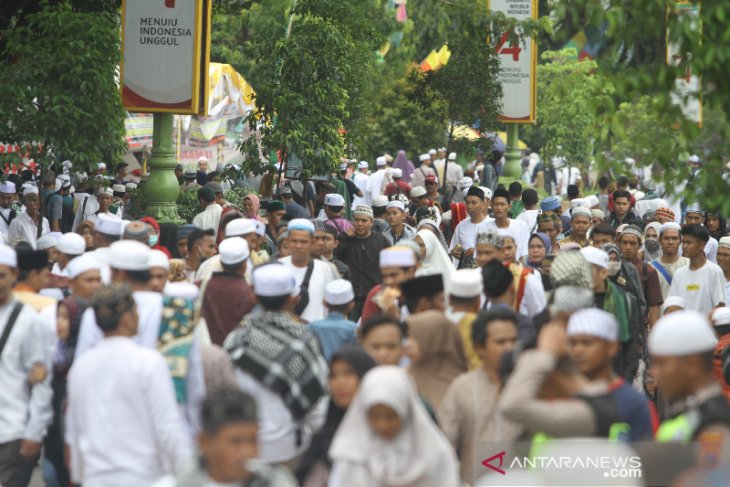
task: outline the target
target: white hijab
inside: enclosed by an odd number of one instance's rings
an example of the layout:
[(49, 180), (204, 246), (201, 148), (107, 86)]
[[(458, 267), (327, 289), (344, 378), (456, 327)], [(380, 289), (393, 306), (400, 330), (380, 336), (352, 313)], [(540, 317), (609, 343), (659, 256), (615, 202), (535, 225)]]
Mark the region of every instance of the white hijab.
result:
[(438, 237), (431, 231), (426, 229), (418, 230), (417, 235), (422, 239), (425, 245), (426, 253), (421, 266), (415, 273), (416, 276), (423, 276), (428, 275), (441, 274), (444, 282), (444, 290), (449, 285), (451, 277), (455, 270), (454, 266), (450, 258), (439, 241)]
[[(363, 378), (358, 391), (335, 435), (329, 453), (333, 461), (333, 480), (345, 478), (347, 487), (456, 487), (460, 485), (457, 460), (450, 444), (428, 415), (417, 395), (414, 385), (405, 371), (398, 366), (379, 366), (368, 372)], [(387, 405), (397, 412), (401, 420), (401, 430), (393, 440), (384, 440), (370, 428), (367, 417), (369, 408), (378, 404)]]

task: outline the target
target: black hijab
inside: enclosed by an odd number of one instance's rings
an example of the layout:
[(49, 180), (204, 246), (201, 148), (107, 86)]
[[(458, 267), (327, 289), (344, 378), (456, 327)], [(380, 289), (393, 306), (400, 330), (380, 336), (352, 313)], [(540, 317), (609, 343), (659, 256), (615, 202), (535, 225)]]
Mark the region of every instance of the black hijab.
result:
[[(303, 483), (310, 471), (319, 462), (325, 462), (327, 466), (332, 466), (328, 453), (332, 440), (347, 410), (340, 408), (331, 399), (330, 401), (325, 422), (321, 429), (313, 436), (309, 447), (300, 460), (296, 475), (298, 482)], [(345, 361), (361, 379), (371, 369), (377, 365), (371, 356), (359, 347), (351, 345), (345, 345), (333, 355), (330, 361), (330, 368), (336, 360)]]

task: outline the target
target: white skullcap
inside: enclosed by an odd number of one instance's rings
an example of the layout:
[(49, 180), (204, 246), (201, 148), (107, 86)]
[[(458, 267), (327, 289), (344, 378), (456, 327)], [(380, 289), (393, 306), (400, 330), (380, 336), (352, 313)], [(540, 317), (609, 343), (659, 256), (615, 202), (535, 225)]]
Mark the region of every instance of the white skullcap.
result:
[(71, 255), (82, 255), (86, 250), (86, 243), (84, 239), (81, 235), (74, 233), (66, 233), (59, 238), (56, 246), (56, 250), (64, 254)]
[(106, 188), (101, 186), (97, 188), (96, 192), (96, 196), (106, 195), (113, 196), (113, 190), (110, 188)]
[(383, 207), (387, 206), (388, 202), (388, 198), (386, 196), (382, 195), (377, 195), (372, 198), (372, 206), (375, 207)]
[(16, 187), (14, 183), (10, 181), (6, 181), (1, 183), (0, 184), (0, 193), (7, 194), (14, 194), (16, 191)]
[(376, 159), (376, 165), (378, 166), (382, 166), (386, 165), (387, 161), (385, 157), (383, 156), (381, 156)]
[(474, 181), (471, 177), (465, 176), (466, 177), (462, 177), (459, 181), (459, 186), (462, 190), (467, 189), (474, 185)]
[(188, 300), (196, 300), (199, 295), (199, 288), (194, 284), (187, 282), (167, 282), (163, 290), (163, 294), (168, 297), (185, 299)]
[(723, 237), (719, 240), (718, 245), (720, 247), (730, 248), (730, 237), (726, 237)]
[(146, 245), (136, 241), (130, 240), (121, 240), (111, 244), (109, 252), (109, 265), (116, 269), (128, 271), (142, 271), (149, 270), (149, 258), (150, 248)]
[(585, 198), (576, 198), (570, 201), (570, 208), (573, 209), (579, 207), (587, 208), (590, 209), (592, 205), (591, 204), (589, 200)]
[(0, 244), (0, 265), (4, 265), (13, 268), (17, 268), (17, 256), (16, 252), (13, 248), (9, 246), (4, 244)]
[(422, 154), (419, 156), (419, 160), (422, 162), (427, 161), (425, 160), (430, 160), (430, 154)]
[(664, 356), (683, 356), (713, 351), (718, 341), (713, 330), (706, 317), (696, 311), (684, 310), (664, 316), (657, 321), (650, 333), (648, 340), (650, 354)]
[(715, 326), (719, 326), (730, 325), (730, 307), (722, 307), (717, 309), (713, 312), (712, 319), (712, 324)]
[(253, 270), (252, 277), (254, 292), (257, 296), (270, 297), (298, 294), (298, 287), (294, 276), (291, 270), (282, 264), (278, 263), (273, 263), (257, 267)]
[(581, 335), (587, 335), (594, 336), (609, 341), (616, 341), (618, 338), (618, 323), (613, 315), (605, 311), (595, 308), (586, 308), (578, 311), (571, 315), (568, 322), (567, 331), (568, 336)]
[(391, 247), (385, 249), (380, 252), (379, 263), (379, 268), (394, 267), (414, 267), (416, 264), (416, 258), (413, 250), (404, 247), (397, 246)]
[(395, 178), (402, 178), (403, 176), (403, 174), (402, 169), (398, 168), (393, 168), (391, 172), (392, 177)]
[(292, 219), (288, 224), (287, 229), (288, 232), (295, 230), (305, 231), (312, 235), (314, 234), (315, 230), (314, 224), (310, 220), (302, 218)]
[(402, 211), (405, 211), (405, 207), (403, 203), (399, 200), (395, 200), (389, 202), (386, 207), (387, 209), (396, 208)]
[(669, 229), (673, 229), (679, 231), (677, 232), (681, 232), (681, 226), (675, 222), (668, 222), (661, 225), (659, 232), (660, 237), (664, 231)]
[(325, 288), (325, 303), (336, 306), (347, 304), (354, 300), (354, 293), (352, 285), (349, 281), (342, 279), (337, 279), (327, 284)]
[(128, 190), (132, 190), (136, 189), (138, 185), (137, 184), (132, 182), (129, 182), (125, 184), (125, 188)]
[(226, 225), (225, 232), (225, 238), (244, 235), (252, 233), (256, 231), (256, 227), (254, 221), (250, 219), (246, 218), (238, 218), (231, 221)]
[(448, 157), (448, 160), (451, 161), (456, 161), (457, 159), (457, 154), (455, 152), (451, 152)]
[(97, 232), (116, 237), (121, 236), (124, 226), (123, 222), (120, 218), (109, 214), (103, 213), (98, 215), (95, 230)]
[(492, 199), (493, 193), (491, 189), (487, 187), (479, 186), (479, 188), (483, 191), (485, 200), (486, 199)]
[(449, 289), (449, 294), (461, 298), (475, 298), (481, 295), (483, 288), (482, 272), (478, 269), (461, 269), (451, 274)]
[(99, 162), (97, 165), (97, 169), (106, 169), (106, 164), (103, 162)]
[(254, 222), (256, 226), (256, 234), (259, 236), (264, 237), (266, 232), (266, 226), (263, 222), (256, 220)]
[(446, 148), (444, 147), (442, 147), (438, 149), (438, 151), (445, 152), (446, 152)]
[(148, 260), (148, 268), (162, 268), (169, 271), (169, 259), (167, 255), (163, 251), (156, 249), (151, 249), (149, 253)]
[(84, 273), (93, 270), (101, 270), (102, 265), (93, 254), (84, 254), (70, 260), (65, 270), (67, 271), (68, 275), (72, 280)]
[(208, 161), (207, 157), (203, 156), (199, 157), (199, 158), (197, 162), (208, 162)]
[(64, 235), (59, 232), (49, 232), (40, 237), (37, 241), (35, 246), (36, 250), (46, 250), (52, 248), (56, 246), (61, 235)]
[(410, 194), (411, 198), (416, 198), (421, 197), (427, 194), (427, 193), (426, 189), (422, 186), (416, 186), (411, 189)]
[(358, 168), (361, 169), (368, 169), (369, 167), (369, 165), (367, 161), (360, 161), (358, 164)]
[(583, 256), (587, 262), (605, 269), (608, 269), (609, 265), (609, 255), (605, 251), (592, 247), (587, 247), (580, 250), (580, 252)]
[(689, 162), (694, 163), (699, 163), (700, 161), (700, 159), (698, 155), (694, 154), (689, 157)]
[(592, 215), (592, 213), (590, 209), (585, 207), (580, 206), (573, 208), (571, 211), (571, 219), (572, 219), (578, 216), (585, 216), (590, 219), (591, 219)]
[(429, 151), (429, 155), (436, 155), (437, 152), (436, 149), (430, 149)]
[(661, 311), (662, 315), (664, 314), (669, 307), (678, 307), (684, 310), (687, 308), (687, 304), (684, 298), (677, 296), (668, 296), (663, 302), (661, 307)]
[(121, 192), (126, 192), (126, 186), (122, 184), (114, 184), (111, 191), (120, 193)]
[(72, 168), (73, 165), (71, 161), (69, 160), (64, 160), (62, 163), (62, 167), (66, 169), (68, 169)]
[(63, 180), (57, 177), (54, 181), (54, 185), (53, 192), (56, 193), (60, 191), (63, 188), (64, 182)]
[(685, 214), (686, 213), (700, 213), (704, 215), (704, 211), (702, 209), (700, 204), (698, 203), (693, 203), (688, 205), (687, 205)]
[(30, 194), (39, 194), (39, 189), (35, 186), (31, 185), (25, 186), (24, 184), (23, 189), (23, 194), (24, 196)]
[(326, 194), (324, 203), (326, 206), (337, 207), (342, 207), (345, 205), (345, 201), (342, 195), (335, 193)]
[(219, 245), (218, 249), (221, 263), (227, 265), (235, 265), (240, 264), (246, 260), (250, 254), (249, 247), (247, 241), (239, 237), (231, 237), (223, 240)]

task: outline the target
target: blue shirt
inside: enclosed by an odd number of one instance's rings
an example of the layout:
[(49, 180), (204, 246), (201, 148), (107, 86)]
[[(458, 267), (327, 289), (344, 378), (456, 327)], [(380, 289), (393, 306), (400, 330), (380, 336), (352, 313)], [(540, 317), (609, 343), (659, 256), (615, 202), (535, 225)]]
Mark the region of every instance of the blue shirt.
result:
[(355, 336), (357, 325), (353, 322), (349, 320), (342, 314), (338, 312), (332, 312), (325, 318), (308, 324), (309, 329), (316, 334), (319, 340), (323, 355), (329, 364), (332, 356), (345, 344), (355, 344)]
[(630, 426), (629, 441), (648, 441), (652, 439), (654, 434), (648, 400), (640, 393), (634, 389), (622, 379), (613, 383), (610, 389), (610, 393), (614, 400), (622, 420)]

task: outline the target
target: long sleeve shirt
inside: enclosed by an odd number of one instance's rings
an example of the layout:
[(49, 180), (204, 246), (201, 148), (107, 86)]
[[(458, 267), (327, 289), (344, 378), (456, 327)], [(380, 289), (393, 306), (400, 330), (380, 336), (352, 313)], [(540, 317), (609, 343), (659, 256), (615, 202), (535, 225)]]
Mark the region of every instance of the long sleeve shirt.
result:
[(368, 238), (348, 237), (344, 239), (336, 250), (336, 256), (348, 266), (351, 272), (351, 279), (355, 297), (364, 300), (370, 290), (376, 285), (381, 283), (381, 278), (379, 265), (380, 251), (389, 246), (388, 242), (382, 234), (372, 232)]
[[(188, 372), (186, 376), (186, 402), (179, 405), (192, 439), (201, 428), (199, 414), (201, 404), (206, 392), (200, 352), (200, 336), (196, 334), (188, 359)], [(163, 304), (161, 294), (148, 291), (135, 291), (133, 295), (138, 308), (139, 318), (138, 332), (133, 339), (137, 344), (150, 349), (157, 349)], [(82, 356), (103, 340), (103, 334), (97, 325), (93, 308), (88, 308), (82, 317), (75, 355), (76, 360)]]
[(157, 352), (138, 345), (127, 337), (112, 337), (104, 340), (74, 363), (68, 376), (68, 408), (66, 414), (66, 442), (70, 449), (72, 480), (87, 487), (120, 487), (150, 485), (173, 469), (180, 468), (192, 455), (191, 441), (185, 435), (168, 367), (163, 357)]
[[(37, 442), (41, 442), (53, 418), (52, 401), (53, 392), (51, 387), (52, 373), (52, 350), (49, 345), (52, 341), (50, 328), (42, 322), (38, 314), (28, 306), (24, 306), (17, 319), (0, 358), (0, 444), (20, 439), (27, 439)], [(0, 308), (0, 336), (4, 331), (13, 308), (18, 301), (14, 299)], [(38, 371), (41, 367), (45, 367), (46, 377), (40, 382), (30, 385), (29, 376), (31, 369)]]
[[(13, 219), (10, 223), (7, 236), (9, 245), (14, 246), (23, 241), (28, 243), (35, 249), (37, 238), (37, 225), (27, 213), (21, 213)], [(41, 236), (50, 232), (49, 222), (44, 216), (42, 223), (42, 229)]]

